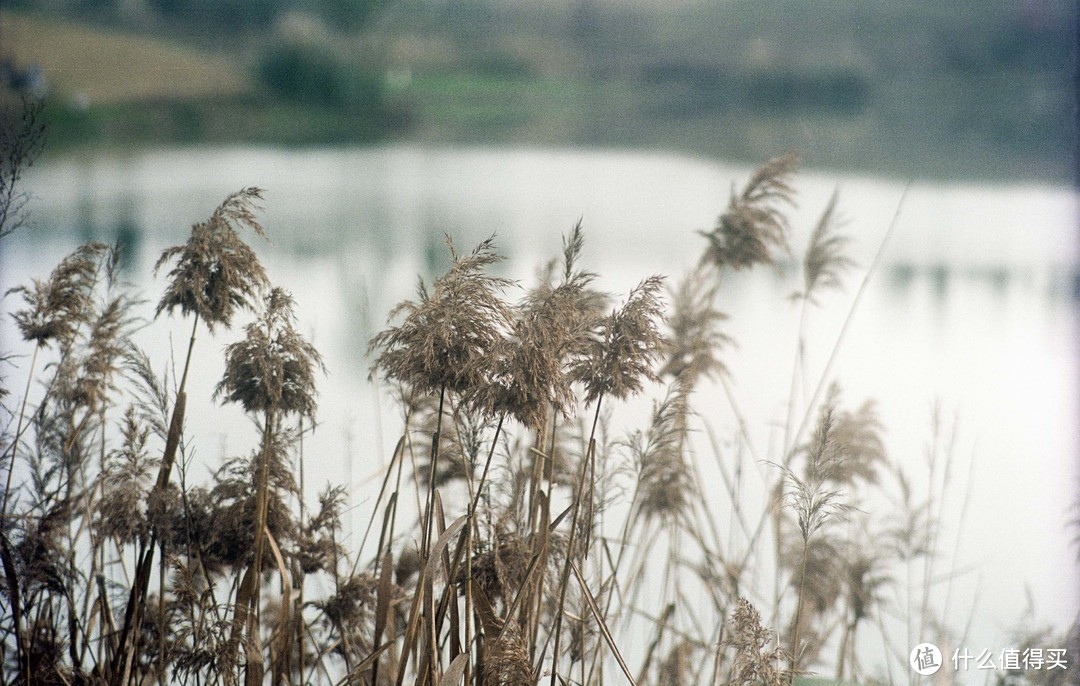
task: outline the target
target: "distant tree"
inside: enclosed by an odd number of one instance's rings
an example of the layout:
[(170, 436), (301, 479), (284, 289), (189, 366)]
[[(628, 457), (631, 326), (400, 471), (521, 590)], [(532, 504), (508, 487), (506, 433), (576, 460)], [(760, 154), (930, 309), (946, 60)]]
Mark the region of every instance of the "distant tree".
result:
[(30, 167), (40, 152), (44, 142), (45, 127), (41, 117), (41, 103), (22, 99), (20, 106), (0, 106), (0, 239), (20, 228), (25, 219), (24, 207), (28, 197), (20, 189), (20, 178)]
[(356, 112), (377, 112), (383, 107), (384, 95), (381, 77), (336, 55), (332, 50), (318, 45), (283, 41), (266, 49), (259, 62), (258, 75), (261, 82), (278, 95), (289, 100)]
[(224, 31), (240, 31), (263, 28), (272, 24), (280, 12), (288, 6), (286, 0), (147, 0), (150, 7), (165, 18), (191, 28)]

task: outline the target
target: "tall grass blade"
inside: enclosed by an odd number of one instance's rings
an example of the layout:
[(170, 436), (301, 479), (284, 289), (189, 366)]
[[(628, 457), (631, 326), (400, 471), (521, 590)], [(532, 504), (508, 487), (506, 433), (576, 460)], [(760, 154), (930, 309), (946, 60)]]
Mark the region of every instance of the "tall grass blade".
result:
[(587, 604), (597, 622), (604, 639), (631, 686), (636, 686), (636, 682), (615, 642), (602, 613), (585, 581), (576, 565), (571, 561), (570, 566), (579, 584)]
[(420, 606), (427, 591), (425, 584), (429, 582), (437, 566), (442, 563), (442, 556), (453, 537), (458, 534), (467, 522), (467, 515), (462, 515), (455, 520), (439, 537), (431, 548), (430, 554), (421, 569), (416, 592), (414, 596), (407, 627), (404, 637), (403, 649), (396, 681), (397, 686), (402, 686), (405, 677), (408, 659), (411, 647), (416, 641), (420, 618)]
[(453, 659), (438, 681), (438, 686), (456, 686), (462, 678), (469, 661), (469, 655), (463, 652)]

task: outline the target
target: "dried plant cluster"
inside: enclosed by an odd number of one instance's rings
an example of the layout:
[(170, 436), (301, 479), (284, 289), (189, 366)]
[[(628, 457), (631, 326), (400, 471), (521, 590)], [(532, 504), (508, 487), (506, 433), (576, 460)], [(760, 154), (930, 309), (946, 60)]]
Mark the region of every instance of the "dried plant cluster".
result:
[[(235, 193), (157, 262), (169, 271), (157, 313), (190, 317), (192, 332), (181, 373), (166, 373), (131, 340), (138, 305), (117, 280), (114, 253), (106, 245), (86, 245), (61, 262), (48, 279), (9, 291), (10, 313), (31, 354), (23, 395), (6, 394), (0, 461), (6, 470), (0, 548), (0, 658), (3, 684), (356, 684), (360, 685), (715, 684), (781, 686), (812, 672), (860, 682), (888, 681), (881, 663), (906, 671), (907, 642), (885, 628), (898, 616), (922, 638), (959, 639), (940, 604), (937, 519), (951, 469), (946, 431), (936, 423), (929, 456), (938, 479), (923, 496), (884, 448), (883, 427), (871, 400), (851, 408), (835, 386), (818, 402), (793, 393), (808, 382), (802, 354), (812, 311), (853, 265), (835, 228), (835, 195), (811, 232), (798, 296), (801, 312), (787, 424), (767, 452), (756, 446), (730, 387), (728, 318), (721, 310), (722, 274), (775, 263), (791, 252), (785, 207), (794, 204), (794, 156), (765, 164), (731, 200), (706, 240), (699, 263), (669, 291), (661, 277), (647, 277), (621, 300), (596, 291), (594, 274), (581, 266), (585, 235), (580, 224), (567, 233), (562, 253), (527, 290), (497, 274), (500, 256), (492, 239), (463, 254), (447, 238), (451, 267), (392, 311), (387, 328), (370, 342), (374, 381), (394, 388), (405, 423), (376, 501), (357, 503), (343, 487), (327, 488), (311, 506), (302, 496), (303, 440), (315, 425), (318, 381), (325, 371), (319, 352), (299, 334), (292, 297), (272, 284), (240, 230), (262, 236), (255, 188)], [(225, 461), (206, 484), (191, 483), (190, 444), (200, 428), (183, 423), (188, 401), (236, 404), (261, 427), (257, 444)], [(225, 348), (225, 372), (212, 398), (187, 398), (186, 384), (199, 325), (226, 336), (241, 315), (250, 321)], [(611, 423), (611, 408), (645, 391), (657, 398), (647, 423), (620, 434)], [(370, 515), (371, 546), (346, 533), (345, 513), (358, 506)], [(885, 654), (871, 664), (856, 647), (869, 632), (880, 632)], [(699, 406), (694, 397), (724, 391), (728, 406)], [(752, 485), (768, 495), (762, 503), (744, 495)]]

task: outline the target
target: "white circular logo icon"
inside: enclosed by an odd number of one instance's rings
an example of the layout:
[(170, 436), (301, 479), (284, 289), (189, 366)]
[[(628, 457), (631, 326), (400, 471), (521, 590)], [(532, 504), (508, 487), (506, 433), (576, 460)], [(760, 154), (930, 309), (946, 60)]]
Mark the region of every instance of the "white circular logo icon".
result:
[(913, 648), (909, 656), (909, 663), (914, 671), (919, 674), (925, 676), (929, 676), (935, 674), (940, 668), (942, 664), (942, 655), (938, 647), (933, 644), (927, 643), (922, 643)]

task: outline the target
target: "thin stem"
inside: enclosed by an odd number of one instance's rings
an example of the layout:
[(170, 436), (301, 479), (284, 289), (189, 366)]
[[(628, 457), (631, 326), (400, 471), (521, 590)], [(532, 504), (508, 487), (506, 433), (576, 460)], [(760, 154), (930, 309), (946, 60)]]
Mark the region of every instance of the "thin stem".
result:
[(480, 498), (487, 478), (499, 437), (500, 437), (506, 414), (502, 413), (499, 418), (489, 452), (481, 476), (471, 500), (469, 510), (469, 515), (475, 527), (475, 516)]
[(788, 402), (788, 410), (785, 425), (785, 430), (783, 448), (783, 455), (788, 456), (791, 449), (792, 432), (794, 422), (798, 384), (798, 378), (805, 362), (805, 334), (807, 315), (807, 306), (808, 296), (804, 295), (801, 299), (801, 304), (796, 346), (796, 351), (793, 364)]
[(33, 378), (33, 374), (41, 344), (35, 346), (33, 352), (26, 385), (17, 422), (17, 428), (11, 448), (11, 454), (4, 491), (2, 505), (0, 509), (0, 516), (6, 517), (9, 495), (11, 488), (12, 480), (19, 441), (21, 437), (27, 402)]
[(193, 350), (196, 338), (197, 327), (199, 322), (199, 314), (196, 312), (193, 319), (193, 323), (191, 332), (183, 370), (179, 387), (178, 394), (184, 392), (188, 375)]
[[(429, 478), (429, 486), (425, 508), (422, 553), (422, 559), (425, 567), (429, 562), (434, 516), (434, 507), (436, 492), (438, 459), (440, 451), (441, 434), (446, 388), (444, 383), (440, 388), (436, 429), (432, 438)], [(431, 686), (437, 683), (437, 670), (436, 657), (438, 649), (432, 600), (427, 589), (421, 590), (417, 591), (425, 594), (426, 626), (425, 636), (428, 644), (428, 676)]]
[(804, 538), (804, 544), (802, 552), (800, 572), (800, 582), (791, 648), (791, 655), (790, 662), (792, 674), (796, 671), (799, 655), (799, 638), (806, 580), (806, 575), (808, 544), (808, 538)]
[[(265, 413), (262, 456), (256, 488), (256, 512), (254, 550), (254, 559), (251, 566), (251, 591), (247, 601), (250, 609), (246, 617), (248, 629), (247, 634), (249, 642), (258, 629), (257, 623), (261, 581), (262, 562), (265, 552), (268, 511), (271, 447), (274, 428), (274, 410), (270, 409)], [(248, 680), (252, 678), (251, 668), (253, 661), (249, 656), (248, 663)]]
[(582, 462), (571, 518), (571, 527), (568, 539), (566, 555), (566, 562), (560, 579), (558, 612), (556, 616), (554, 632), (554, 645), (552, 655), (552, 664), (550, 686), (555, 686), (558, 676), (558, 665), (561, 636), (562, 620), (565, 606), (565, 602), (577, 531), (579, 527), (579, 518), (582, 497), (585, 490), (585, 482), (592, 456), (595, 450), (595, 434), (598, 423), (603, 395), (597, 398), (593, 421), (586, 453)]
[(426, 563), (430, 550), (433, 515), (433, 503), (435, 495), (437, 480), (437, 469), (440, 450), (442, 418), (444, 413), (445, 383), (440, 389), (437, 421), (432, 440), (429, 473), (429, 486), (425, 508), (422, 554)]
[[(298, 615), (296, 619), (296, 637), (298, 656), (298, 663), (297, 674), (304, 674), (304, 622), (303, 618), (304, 598), (304, 578), (302, 569), (299, 574), (297, 609), (298, 607)], [(303, 417), (298, 418), (298, 438), (299, 442), (298, 459), (299, 483), (299, 531), (304, 532), (306, 524), (305, 491), (304, 468)]]
[[(814, 414), (814, 409), (830, 375), (833, 366), (838, 356), (841, 345), (852, 322), (859, 303), (867, 289), (870, 279), (876, 271), (892, 234), (897, 226), (901, 211), (911, 186), (910, 181), (904, 188), (891, 221), (878, 249), (861, 283), (831, 351), (830, 355), (813, 394), (806, 406), (802, 421), (787, 447), (790, 452), (797, 444), (807, 428)], [(784, 460), (786, 464), (790, 456), (785, 455)]]

